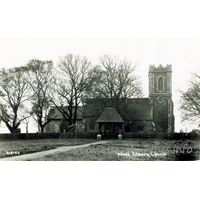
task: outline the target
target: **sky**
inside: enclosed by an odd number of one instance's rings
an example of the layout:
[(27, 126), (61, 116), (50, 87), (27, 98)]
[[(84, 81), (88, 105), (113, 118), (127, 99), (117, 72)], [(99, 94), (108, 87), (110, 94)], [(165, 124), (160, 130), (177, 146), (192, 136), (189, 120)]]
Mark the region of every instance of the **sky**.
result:
[[(175, 125), (175, 131), (185, 130), (187, 128), (190, 132), (193, 128), (197, 128), (197, 124), (181, 123), (181, 114), (179, 107), (180, 93), (177, 91), (180, 89), (185, 91), (189, 86), (189, 82), (192, 72), (199, 72), (200, 66), (200, 59), (199, 55), (200, 49), (200, 39), (185, 39), (181, 38), (177, 39), (167, 38), (169, 39), (161, 38), (118, 38), (120, 39), (114, 38), (110, 39), (102, 38), (91, 39), (87, 38), (79, 39), (81, 38), (34, 38), (36, 39), (28, 38), (2, 38), (0, 41), (0, 68), (18, 67), (26, 64), (29, 60), (34, 58), (42, 60), (53, 60), (55, 66), (56, 66), (60, 56), (70, 53), (76, 55), (85, 56), (95, 65), (99, 63), (99, 58), (105, 54), (115, 55), (122, 59), (126, 58), (132, 61), (132, 65), (137, 65), (136, 72), (141, 79), (144, 97), (148, 97), (148, 71), (149, 65), (153, 64), (157, 67), (160, 63), (164, 66), (171, 63), (173, 72), (172, 75), (172, 96), (174, 103)], [(30, 123), (28, 131), (33, 132), (37, 131), (36, 126)], [(6, 130), (1, 123), (0, 132), (5, 132)], [(25, 126), (21, 125), (21, 131), (25, 133)]]

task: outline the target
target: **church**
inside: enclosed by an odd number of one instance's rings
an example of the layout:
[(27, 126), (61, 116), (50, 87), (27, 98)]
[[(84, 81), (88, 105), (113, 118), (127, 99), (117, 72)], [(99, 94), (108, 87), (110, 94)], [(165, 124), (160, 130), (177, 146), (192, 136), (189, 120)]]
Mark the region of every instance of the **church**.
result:
[[(77, 122), (74, 131), (81, 132), (94, 133), (112, 135), (122, 134), (125, 132), (130, 132), (131, 134), (144, 132), (149, 134), (154, 133), (167, 133), (169, 134), (174, 132), (174, 122), (175, 120), (173, 112), (174, 107), (172, 99), (172, 66), (168, 65), (165, 67), (161, 65), (157, 67), (150, 65), (149, 68), (149, 98), (133, 98), (121, 99), (119, 104), (115, 107), (107, 107), (106, 102), (108, 99), (97, 98), (93, 99), (88, 99), (83, 105), (78, 107)], [(60, 129), (60, 125), (63, 118), (61, 113), (55, 107), (51, 107), (48, 118), (52, 121), (46, 126), (46, 132), (61, 132), (64, 131)]]

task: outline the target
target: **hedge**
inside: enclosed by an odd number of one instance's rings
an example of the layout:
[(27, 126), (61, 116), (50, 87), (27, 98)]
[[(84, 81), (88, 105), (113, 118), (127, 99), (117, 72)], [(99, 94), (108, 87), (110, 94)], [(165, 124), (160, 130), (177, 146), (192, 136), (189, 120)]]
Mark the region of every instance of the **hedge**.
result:
[[(0, 140), (17, 140), (34, 139), (53, 138), (61, 138), (59, 139), (68, 138), (81, 138), (96, 139), (97, 137), (97, 133), (92, 132), (88, 133), (80, 133), (70, 132), (66, 132), (64, 133), (27, 133), (29, 134), (24, 133), (6, 134), (0, 134)], [(200, 135), (196, 133), (174, 133), (170, 134), (164, 133), (146, 133), (142, 131), (140, 132), (126, 132), (123, 134), (123, 138), (132, 138), (159, 139), (165, 139), (169, 140), (174, 139), (172, 140), (191, 139), (200, 139)], [(119, 137), (116, 135), (108, 136), (106, 135), (102, 135), (102, 139), (116, 139)]]

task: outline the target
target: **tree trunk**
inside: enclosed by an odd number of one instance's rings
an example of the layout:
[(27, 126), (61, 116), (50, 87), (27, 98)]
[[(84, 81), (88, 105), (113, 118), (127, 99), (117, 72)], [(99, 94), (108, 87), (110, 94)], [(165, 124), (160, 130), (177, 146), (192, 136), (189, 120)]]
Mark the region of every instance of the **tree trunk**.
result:
[(44, 133), (44, 126), (41, 126), (41, 133)]
[(28, 123), (26, 123), (26, 133), (28, 133)]
[(14, 127), (10, 126), (8, 122), (5, 122), (6, 125), (10, 132), (10, 133), (14, 134), (12, 133), (17, 133), (18, 131), (17, 132), (19, 125), (19, 124), (15, 126)]
[(9, 129), (12, 134), (17, 133), (18, 133), (18, 128), (13, 128)]
[(77, 112), (78, 106), (77, 97), (75, 97), (75, 105), (74, 118), (74, 125), (76, 123), (77, 117)]

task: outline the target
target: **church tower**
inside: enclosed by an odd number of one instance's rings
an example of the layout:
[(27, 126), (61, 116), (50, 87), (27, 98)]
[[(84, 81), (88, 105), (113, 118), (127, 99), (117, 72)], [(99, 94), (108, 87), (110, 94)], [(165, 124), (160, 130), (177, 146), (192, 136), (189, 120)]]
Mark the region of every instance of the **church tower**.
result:
[(170, 65), (165, 66), (167, 67), (162, 67), (164, 66), (160, 65), (157, 67), (153, 66), (155, 65), (150, 65), (149, 68), (149, 95), (150, 103), (152, 107), (152, 116), (155, 126), (156, 124), (156, 129), (159, 133), (161, 131), (163, 132), (170, 133), (174, 132), (174, 116), (173, 111), (172, 90), (172, 66)]

